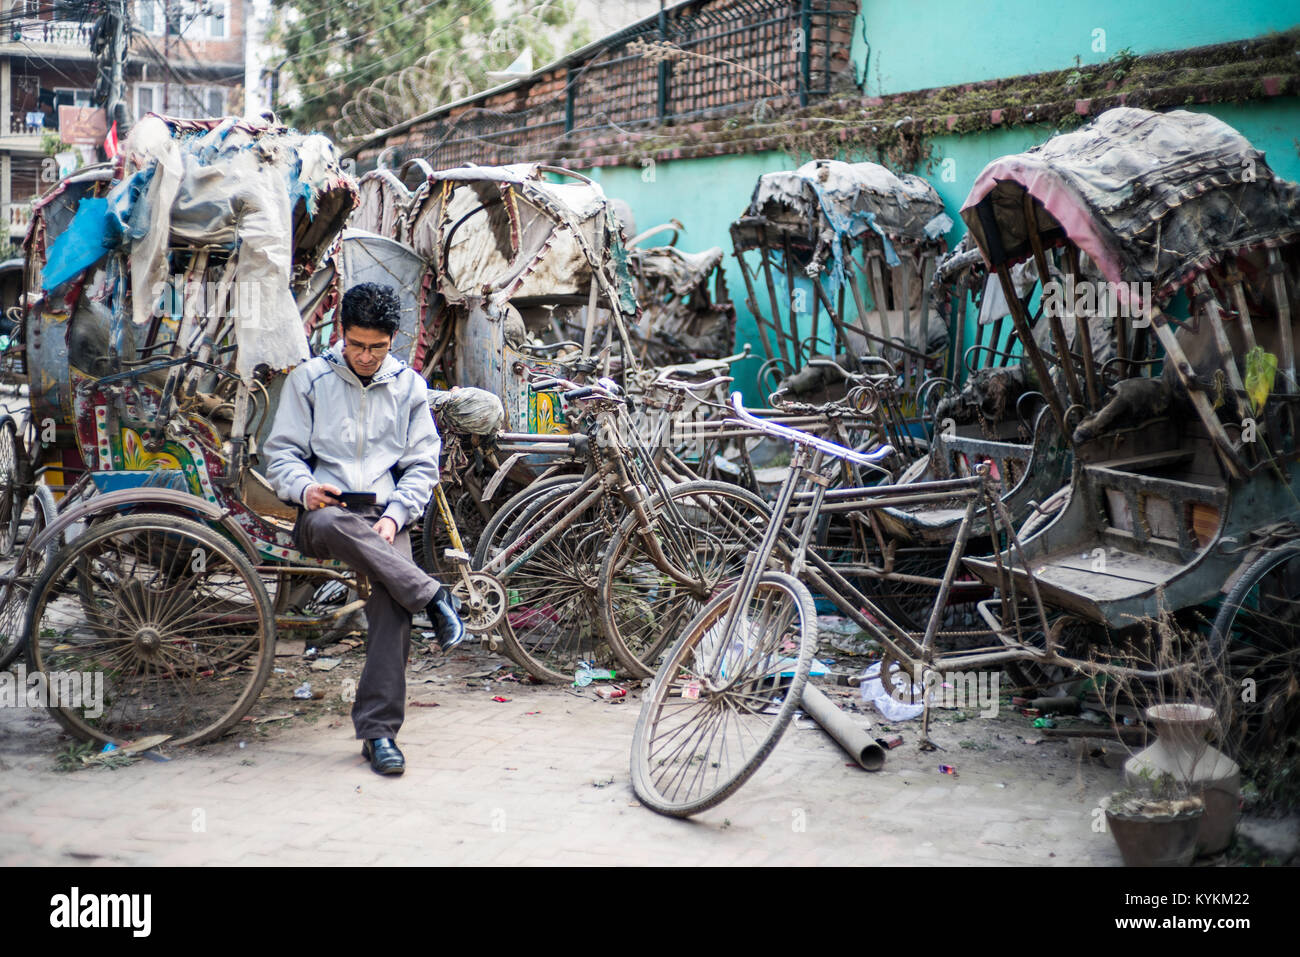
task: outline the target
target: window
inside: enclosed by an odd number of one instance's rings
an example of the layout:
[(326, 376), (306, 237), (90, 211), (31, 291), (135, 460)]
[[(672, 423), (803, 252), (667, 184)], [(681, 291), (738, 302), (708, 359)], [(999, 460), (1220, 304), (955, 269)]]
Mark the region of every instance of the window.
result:
[(207, 16), (207, 36), (212, 39), (226, 39), (228, 35), (228, 4), (223, 0), (211, 0), (206, 4)]
[(151, 84), (138, 84), (135, 89), (136, 101), (135, 116), (137, 120), (152, 111), (160, 110), (161, 106), (155, 86)]
[(225, 93), (223, 89), (217, 88), (210, 88), (206, 91), (205, 98), (205, 103), (210, 117), (223, 117), (225, 114)]
[(59, 105), (66, 105), (88, 107), (92, 105), (92, 90), (85, 89), (54, 88), (54, 104), (56, 112)]
[(160, 0), (139, 0), (137, 7), (137, 20), (142, 31), (151, 35), (162, 35), (164, 31), (164, 12)]
[[(193, 0), (171, 0), (167, 11), (167, 31), (170, 35), (183, 37), (192, 41), (201, 41), (205, 39), (226, 39), (228, 35), (228, 0), (204, 0), (200, 3)], [(162, 10), (160, 0), (153, 0)]]

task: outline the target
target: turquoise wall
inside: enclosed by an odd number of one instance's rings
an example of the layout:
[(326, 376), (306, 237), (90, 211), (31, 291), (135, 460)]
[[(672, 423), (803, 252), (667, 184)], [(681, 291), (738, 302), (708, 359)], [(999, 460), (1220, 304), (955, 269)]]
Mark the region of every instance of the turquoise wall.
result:
[(1041, 0), (1002, 0), (995, 4), (982, 0), (932, 0), (921, 6), (910, 0), (864, 0), (855, 27), (851, 54), (857, 77), (870, 95), (881, 95), (1072, 67), (1077, 55), (1083, 64), (1102, 63), (1126, 48), (1140, 54), (1185, 48), (1255, 37), (1300, 25), (1300, 0), (1158, 0), (1149, 3), (1130, 0), (1091, 0), (1087, 3), (1048, 3)]
[[(744, 305), (746, 295), (743, 277), (732, 253), (729, 224), (745, 212), (760, 174), (791, 168), (790, 159), (781, 152), (659, 162), (652, 167), (600, 167), (583, 171), (601, 184), (608, 196), (626, 201), (632, 208), (638, 232), (675, 218), (687, 228), (676, 244), (682, 251), (697, 252), (716, 246), (723, 249), (728, 289), (737, 309), (737, 353), (746, 341), (752, 344), (755, 357), (733, 365), (736, 386), (749, 397), (756, 396), (754, 378), (765, 357), (756, 322)], [(649, 240), (651, 245), (667, 241), (672, 234), (662, 234)]]
[[(737, 349), (748, 341), (759, 354), (763, 344), (753, 317), (744, 306), (745, 286), (732, 252), (729, 225), (745, 211), (758, 177), (766, 172), (793, 168), (796, 164), (782, 152), (763, 153), (655, 163), (654, 168), (604, 167), (584, 171), (603, 186), (607, 195), (627, 201), (633, 211), (639, 231), (677, 217), (687, 228), (676, 244), (685, 251), (697, 252), (716, 245), (723, 249), (728, 288), (737, 308)], [(933, 139), (932, 164), (917, 171), (934, 185), (956, 225), (947, 237), (951, 246), (966, 232), (958, 213), (976, 177), (989, 162), (1001, 156), (1024, 151), (1052, 136), (1051, 126), (1037, 125), (987, 131), (965, 136), (943, 136)], [(1188, 107), (1215, 115), (1238, 130), (1262, 152), (1277, 175), (1300, 182), (1300, 97), (1280, 97), (1251, 103)], [(763, 358), (755, 357), (733, 367), (737, 387), (750, 396), (756, 396), (755, 376)], [(759, 304), (765, 307), (767, 295), (759, 283)], [(848, 160), (861, 160), (859, 156), (844, 156)]]

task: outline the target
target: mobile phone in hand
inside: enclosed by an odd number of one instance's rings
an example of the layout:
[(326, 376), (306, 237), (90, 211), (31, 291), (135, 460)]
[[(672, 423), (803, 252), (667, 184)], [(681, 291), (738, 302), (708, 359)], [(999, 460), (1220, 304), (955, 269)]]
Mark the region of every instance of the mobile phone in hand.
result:
[(376, 504), (376, 492), (343, 491), (333, 494), (331, 497), (348, 508), (357, 508)]

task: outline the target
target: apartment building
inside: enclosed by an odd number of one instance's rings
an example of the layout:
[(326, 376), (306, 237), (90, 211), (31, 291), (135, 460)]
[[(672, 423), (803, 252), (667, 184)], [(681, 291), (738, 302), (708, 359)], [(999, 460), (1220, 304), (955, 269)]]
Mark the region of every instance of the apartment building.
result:
[[(0, 0), (0, 223), (8, 223), (8, 242), (19, 245), (30, 220), (31, 201), (46, 191), (71, 162), (92, 162), (102, 156), (98, 149), (108, 125), (102, 109), (91, 108), (98, 69), (91, 49), (97, 16), (86, 0)], [(127, 0), (132, 35), (125, 70), (128, 123), (151, 111), (180, 116), (219, 116), (243, 111), (246, 0)]]

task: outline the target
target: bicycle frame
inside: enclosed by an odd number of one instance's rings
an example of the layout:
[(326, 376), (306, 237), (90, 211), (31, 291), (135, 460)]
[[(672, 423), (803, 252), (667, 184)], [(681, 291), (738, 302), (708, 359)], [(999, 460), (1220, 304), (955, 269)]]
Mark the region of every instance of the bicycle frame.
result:
[[(632, 448), (625, 447), (618, 434), (620, 425), (629, 425), (622, 401), (594, 395), (590, 400), (599, 403), (595, 416), (596, 465), (564, 499), (547, 509), (537, 523), (548, 530), (534, 540), (522, 536), (506, 546), (487, 563), (482, 570), (506, 578), (530, 560), (540, 550), (571, 528), (575, 519), (612, 490), (637, 514), (639, 526), (646, 532), (654, 528), (660, 529), (682, 565), (695, 567), (686, 572), (665, 554), (657, 536), (645, 534), (651, 558), (662, 571), (684, 586), (703, 588), (703, 572), (674, 534), (674, 527), (683, 524), (684, 520), (670, 496), (659, 467), (659, 458), (649, 450), (634, 428), (626, 429)], [(654, 444), (657, 449), (663, 450), (671, 416), (665, 414), (658, 426)], [(668, 514), (666, 522), (650, 512), (647, 502), (657, 497)]]

